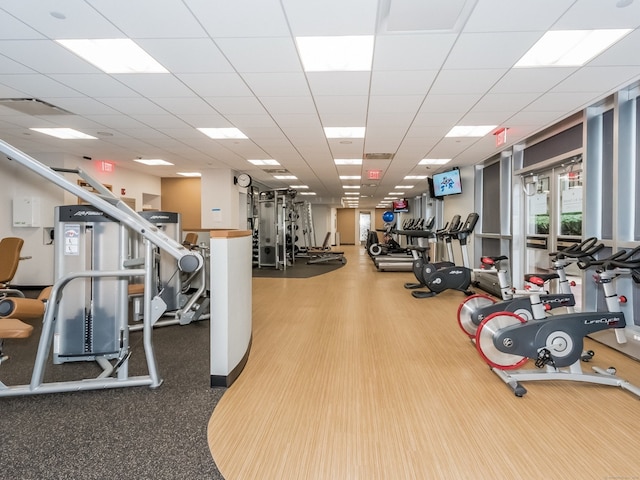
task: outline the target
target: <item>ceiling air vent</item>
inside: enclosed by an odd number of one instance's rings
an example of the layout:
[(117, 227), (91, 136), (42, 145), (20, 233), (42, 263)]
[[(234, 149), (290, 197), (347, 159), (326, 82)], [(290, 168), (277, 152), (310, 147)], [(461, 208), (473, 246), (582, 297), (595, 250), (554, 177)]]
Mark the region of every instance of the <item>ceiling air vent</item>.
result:
[(28, 115), (38, 116), (47, 115), (67, 115), (72, 113), (49, 103), (35, 98), (0, 98), (0, 106), (4, 106)]
[(389, 160), (393, 159), (394, 155), (393, 153), (365, 153), (364, 155), (364, 159), (367, 160)]
[(270, 174), (289, 174), (290, 172), (288, 170), (284, 169), (264, 169), (263, 171)]

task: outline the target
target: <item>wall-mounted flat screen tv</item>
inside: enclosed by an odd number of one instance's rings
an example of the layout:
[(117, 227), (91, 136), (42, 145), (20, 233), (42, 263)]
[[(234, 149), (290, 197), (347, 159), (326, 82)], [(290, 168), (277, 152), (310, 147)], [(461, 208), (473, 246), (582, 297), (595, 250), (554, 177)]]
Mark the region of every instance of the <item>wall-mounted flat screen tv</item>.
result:
[(404, 213), (409, 212), (409, 207), (408, 202), (405, 198), (401, 200), (397, 200), (393, 201), (393, 212), (396, 213)]
[(460, 173), (459, 169), (456, 168), (445, 172), (438, 173), (433, 175), (434, 193), (436, 197), (442, 197), (450, 195), (462, 194), (462, 187)]

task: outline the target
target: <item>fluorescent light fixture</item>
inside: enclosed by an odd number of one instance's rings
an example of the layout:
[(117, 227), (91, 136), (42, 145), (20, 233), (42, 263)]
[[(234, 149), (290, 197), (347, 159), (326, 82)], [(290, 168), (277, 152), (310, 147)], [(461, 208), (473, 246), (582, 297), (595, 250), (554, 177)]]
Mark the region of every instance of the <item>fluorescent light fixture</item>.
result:
[(314, 196), (317, 194), (314, 192), (299, 192), (300, 195), (303, 195)]
[(134, 159), (135, 162), (141, 163), (150, 166), (160, 166), (173, 165), (175, 164), (169, 162), (162, 159)]
[(420, 165), (443, 165), (449, 162), (452, 159), (434, 159), (424, 158), (417, 164)]
[(169, 73), (168, 71), (134, 42), (129, 39), (64, 39), (55, 41), (106, 73), (112, 74), (127, 73)]
[(324, 127), (325, 136), (328, 138), (365, 138), (366, 127)]
[(310, 188), (306, 185), (290, 185), (290, 188), (303, 189), (307, 189)]
[(360, 186), (358, 185), (343, 185), (343, 188), (346, 189), (360, 189)]
[(360, 195), (359, 192), (352, 192), (348, 191), (350, 192), (344, 192), (344, 195), (348, 196), (350, 195), (354, 195), (358, 196)]
[(199, 172), (177, 172), (177, 174), (182, 176), (189, 177), (201, 177), (201, 173)]
[(559, 30), (546, 32), (543, 36), (515, 65), (515, 67), (578, 66), (582, 66), (601, 53), (630, 32), (632, 29), (603, 29), (601, 30)]
[(274, 175), (274, 178), (280, 180), (296, 180), (297, 178), (296, 176), (292, 175)]
[(330, 36), (296, 37), (296, 42), (303, 67), (306, 72), (333, 71), (371, 71), (374, 43), (374, 35), (362, 35), (360, 36)]
[(239, 129), (235, 128), (198, 128), (196, 129), (213, 139), (219, 140), (224, 139), (248, 139)]
[(383, 200), (396, 200), (399, 198), (397, 197), (384, 197)]
[(362, 163), (362, 159), (334, 159), (335, 166), (336, 165), (361, 165)]
[(482, 137), (486, 135), (497, 127), (496, 125), (483, 125), (481, 126), (456, 126), (451, 129), (446, 135), (446, 137)]
[(30, 128), (30, 130), (34, 131), (58, 138), (63, 139), (97, 139), (97, 137), (91, 136), (70, 128)]
[(389, 192), (389, 195), (404, 195), (404, 192)]
[(252, 163), (252, 164), (257, 166), (274, 165), (276, 166), (281, 164), (276, 160), (274, 159), (264, 159), (260, 160), (256, 159), (257, 160), (248, 160), (248, 162)]
[(339, 180), (360, 180), (362, 176), (358, 175), (350, 175), (352, 176), (346, 175), (342, 175), (338, 177), (341, 179)]
[(427, 178), (427, 175), (409, 175), (404, 177), (405, 180), (422, 180)]
[(398, 185), (393, 188), (400, 189), (410, 189), (414, 188), (414, 185)]

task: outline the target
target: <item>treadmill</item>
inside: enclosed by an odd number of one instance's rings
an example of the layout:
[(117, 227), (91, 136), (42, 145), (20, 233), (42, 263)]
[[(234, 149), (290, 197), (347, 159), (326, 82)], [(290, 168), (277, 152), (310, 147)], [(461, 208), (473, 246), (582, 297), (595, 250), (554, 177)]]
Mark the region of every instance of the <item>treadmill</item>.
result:
[(392, 255), (382, 255), (378, 256), (373, 259), (377, 269), (380, 271), (411, 271), (413, 262), (421, 254), (411, 247), (416, 246), (425, 247), (428, 251), (428, 243), (435, 241), (435, 233), (432, 229), (436, 219), (432, 215), (424, 224), (425, 229), (407, 230), (393, 230), (392, 233), (406, 236), (411, 244), (408, 248), (412, 254)]

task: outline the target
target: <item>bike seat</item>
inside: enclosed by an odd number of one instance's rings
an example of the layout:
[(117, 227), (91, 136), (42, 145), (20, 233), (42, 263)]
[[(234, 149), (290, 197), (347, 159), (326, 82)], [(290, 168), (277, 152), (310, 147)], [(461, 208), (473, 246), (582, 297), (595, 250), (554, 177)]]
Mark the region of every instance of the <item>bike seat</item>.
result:
[(481, 259), (481, 263), (484, 265), (488, 266), (492, 266), (496, 263), (500, 261), (508, 259), (508, 257), (506, 256), (483, 256)]
[(552, 279), (560, 278), (557, 273), (541, 273), (539, 274), (525, 274), (524, 279), (528, 282), (536, 284), (540, 284), (540, 279), (544, 283)]

